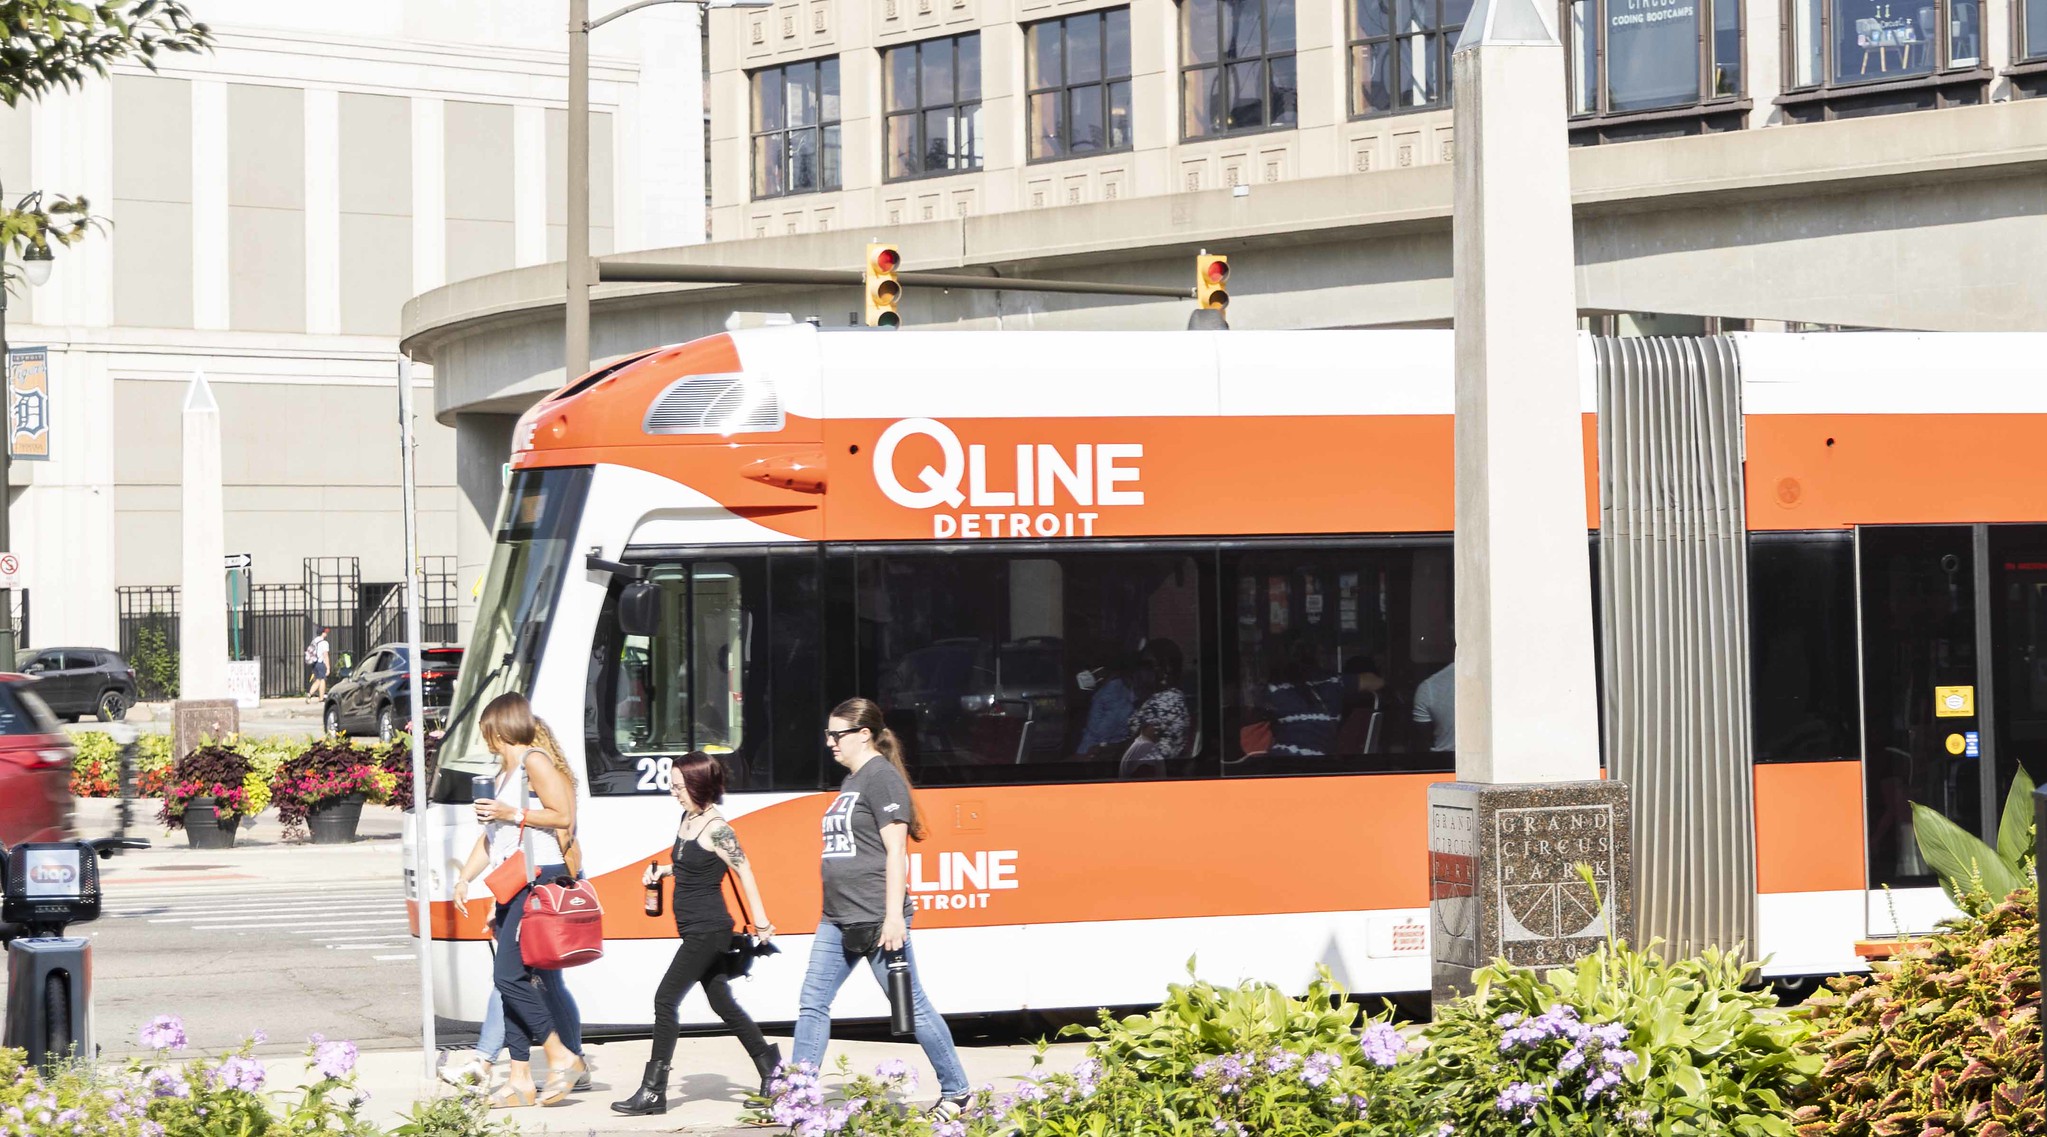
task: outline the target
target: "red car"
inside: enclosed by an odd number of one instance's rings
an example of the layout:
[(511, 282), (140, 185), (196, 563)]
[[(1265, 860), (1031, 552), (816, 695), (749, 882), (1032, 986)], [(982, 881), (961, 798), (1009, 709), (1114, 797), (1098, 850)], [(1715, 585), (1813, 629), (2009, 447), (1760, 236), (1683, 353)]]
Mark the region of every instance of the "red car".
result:
[(70, 783), (75, 747), (47, 705), (30, 689), (35, 680), (20, 674), (0, 673), (0, 845), (10, 847), (23, 842), (68, 840), (74, 836), (74, 804)]

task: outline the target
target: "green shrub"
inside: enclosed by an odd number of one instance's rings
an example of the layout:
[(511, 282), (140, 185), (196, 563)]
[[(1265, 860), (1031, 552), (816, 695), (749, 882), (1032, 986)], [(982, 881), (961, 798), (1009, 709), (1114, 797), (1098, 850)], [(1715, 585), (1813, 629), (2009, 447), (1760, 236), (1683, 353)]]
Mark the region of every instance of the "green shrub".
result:
[(391, 1137), (517, 1137), (519, 1130), (515, 1123), (492, 1119), (487, 1099), (478, 1094), (464, 1094), (432, 1099), (417, 1103), (401, 1123), (389, 1131)]
[(172, 616), (150, 618), (137, 629), (135, 647), (129, 661), (136, 671), (139, 697), (146, 699), (168, 699), (177, 697), (179, 687), (179, 655), (170, 648), (166, 628)]
[(1974, 916), (1953, 922), (1926, 947), (1878, 964), (1870, 978), (1837, 978), (1806, 1004), (1825, 1060), (1822, 1092), (1796, 1111), (1798, 1137), (2020, 1137), (2047, 1132), (2047, 1099), (2043, 1094), (2037, 889), (2028, 885)]
[(1472, 1137), (1526, 1133), (1590, 1135), (1654, 1133), (1662, 1137), (1727, 1133), (1739, 1137), (1790, 1137), (1789, 1104), (1809, 1083), (1821, 1064), (1807, 1047), (1812, 1027), (1801, 1018), (1777, 1008), (1773, 994), (1743, 989), (1754, 969), (1735, 955), (1711, 950), (1698, 958), (1667, 962), (1655, 948), (1636, 950), (1616, 940), (1571, 967), (1542, 973), (1496, 965), (1479, 973), (1476, 995), (1439, 1008), (1411, 1073), (1422, 1115)]
[(77, 797), (104, 797), (117, 796), (119, 792), (119, 745), (106, 732), (88, 731), (74, 734), (72, 740), (77, 749), (72, 768), (71, 791)]

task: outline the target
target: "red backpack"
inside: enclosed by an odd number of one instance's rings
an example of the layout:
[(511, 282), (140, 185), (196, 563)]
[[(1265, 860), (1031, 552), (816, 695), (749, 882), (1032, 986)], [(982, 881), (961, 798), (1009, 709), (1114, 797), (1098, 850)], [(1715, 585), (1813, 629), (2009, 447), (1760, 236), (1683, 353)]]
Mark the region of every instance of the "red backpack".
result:
[(559, 876), (552, 881), (534, 884), (525, 903), (518, 934), (522, 960), (529, 967), (539, 969), (560, 969), (590, 963), (603, 957), (602, 909), (593, 883)]

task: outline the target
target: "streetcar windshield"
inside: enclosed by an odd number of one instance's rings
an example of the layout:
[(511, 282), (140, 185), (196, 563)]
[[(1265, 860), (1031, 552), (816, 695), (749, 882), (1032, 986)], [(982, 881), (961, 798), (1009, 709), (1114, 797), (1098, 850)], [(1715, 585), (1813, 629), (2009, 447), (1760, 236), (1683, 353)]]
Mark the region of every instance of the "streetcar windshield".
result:
[(480, 598), (478, 613), (451, 707), (448, 734), (439, 753), (439, 766), (469, 773), (488, 771), (493, 763), (476, 725), (484, 706), (504, 691), (527, 691), (544, 647), (545, 633), (569, 561), (590, 478), (587, 467), (522, 471), (515, 474), (505, 494), (496, 530), (496, 544)]

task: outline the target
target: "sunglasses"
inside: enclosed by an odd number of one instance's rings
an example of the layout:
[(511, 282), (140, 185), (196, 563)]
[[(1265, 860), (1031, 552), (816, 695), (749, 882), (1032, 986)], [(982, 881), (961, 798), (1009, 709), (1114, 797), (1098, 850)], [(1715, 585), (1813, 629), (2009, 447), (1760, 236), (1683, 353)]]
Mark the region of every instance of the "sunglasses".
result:
[(847, 735), (860, 732), (867, 728), (856, 727), (837, 730), (828, 729), (824, 732), (827, 739), (834, 744), (838, 743)]

